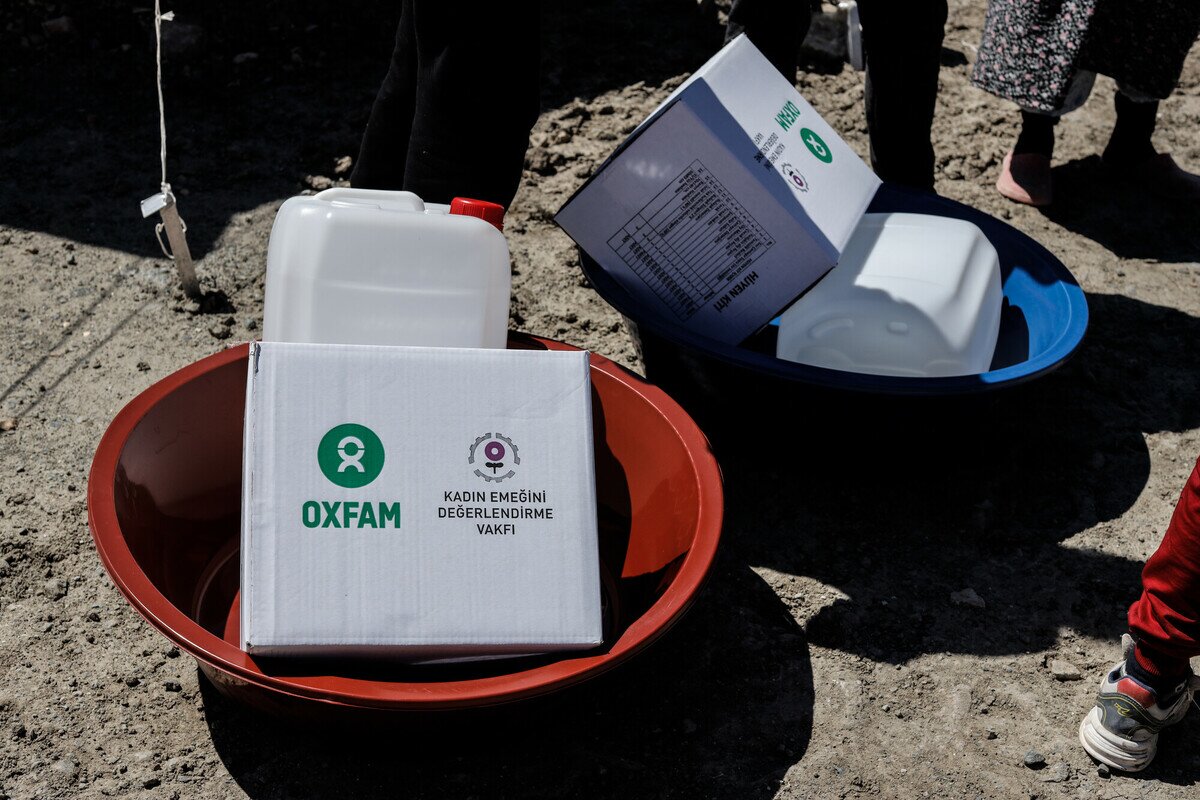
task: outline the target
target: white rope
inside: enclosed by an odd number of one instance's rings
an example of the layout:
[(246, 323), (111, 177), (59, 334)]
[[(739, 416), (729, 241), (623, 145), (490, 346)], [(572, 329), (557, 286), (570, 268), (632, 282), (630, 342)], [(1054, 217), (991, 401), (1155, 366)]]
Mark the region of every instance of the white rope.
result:
[(171, 188), (166, 177), (166, 133), (161, 58), (161, 23), (163, 19), (170, 21), (174, 16), (173, 11), (164, 16), (160, 12), (160, 0), (155, 0), (156, 69), (156, 75), (160, 129), (161, 191), (165, 194), (170, 194)]
[[(160, 192), (142, 201), (141, 210), (144, 219), (156, 213), (162, 218), (155, 226), (156, 237), (165, 256), (175, 262), (184, 293), (190, 298), (199, 299), (203, 296), (186, 241), (187, 226), (179, 215), (167, 176), (166, 161), (166, 133), (162, 70), (162, 58), (161, 23), (174, 20), (174, 12), (161, 13), (160, 0), (154, 0), (154, 17), (156, 69), (156, 82), (159, 116), (160, 138)], [(165, 231), (171, 248), (162, 240)]]

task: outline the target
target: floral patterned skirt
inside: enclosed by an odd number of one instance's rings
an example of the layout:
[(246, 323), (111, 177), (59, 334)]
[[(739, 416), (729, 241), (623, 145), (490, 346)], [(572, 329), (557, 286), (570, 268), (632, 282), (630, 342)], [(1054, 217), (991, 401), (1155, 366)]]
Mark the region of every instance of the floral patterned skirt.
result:
[(1171, 93), (1177, 83), (1187, 55), (1200, 32), (1200, 0), (991, 0), (972, 80), (979, 88), (1013, 101), (1024, 109), (1056, 114), (1068, 110), (1069, 95), (1079, 93), (1081, 73), (1102, 73), (1115, 79), (1127, 93), (1139, 99), (1163, 99)]

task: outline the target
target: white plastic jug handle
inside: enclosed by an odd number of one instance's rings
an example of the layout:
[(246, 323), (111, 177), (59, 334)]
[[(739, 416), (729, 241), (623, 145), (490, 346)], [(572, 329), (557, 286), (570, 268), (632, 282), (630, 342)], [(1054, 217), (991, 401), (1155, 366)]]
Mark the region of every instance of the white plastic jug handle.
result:
[(321, 191), (314, 196), (315, 199), (330, 202), (343, 202), (351, 204), (376, 206), (381, 209), (411, 211), (421, 213), (425, 212), (425, 205), (419, 196), (411, 192), (364, 189), (349, 187), (338, 187)]

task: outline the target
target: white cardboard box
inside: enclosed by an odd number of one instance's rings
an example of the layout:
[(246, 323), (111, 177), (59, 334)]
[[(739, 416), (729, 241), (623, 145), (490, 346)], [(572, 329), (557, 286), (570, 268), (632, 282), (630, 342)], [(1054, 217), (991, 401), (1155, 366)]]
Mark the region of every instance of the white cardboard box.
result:
[(687, 329), (726, 343), (738, 343), (767, 323), (832, 268), (879, 185), (879, 179), (743, 35), (726, 46), (668, 98), (598, 170), (555, 216), (559, 225), (636, 299)]
[(245, 416), (241, 582), (241, 637), (243, 649), (259, 655), (385, 655), (415, 659), (479, 656), (587, 648), (602, 640), (591, 412), (591, 388), (587, 353), (266, 343), (252, 345)]

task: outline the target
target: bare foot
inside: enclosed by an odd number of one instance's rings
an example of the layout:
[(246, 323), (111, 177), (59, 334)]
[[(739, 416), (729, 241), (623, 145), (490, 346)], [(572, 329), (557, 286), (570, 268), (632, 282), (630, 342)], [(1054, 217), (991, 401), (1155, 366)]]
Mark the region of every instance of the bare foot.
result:
[(1004, 197), (1019, 203), (1035, 206), (1046, 206), (1052, 202), (1052, 191), (1050, 165), (1051, 161), (1049, 157), (1035, 153), (1015, 154), (1010, 151), (1004, 158), (1000, 175), (995, 186)]

